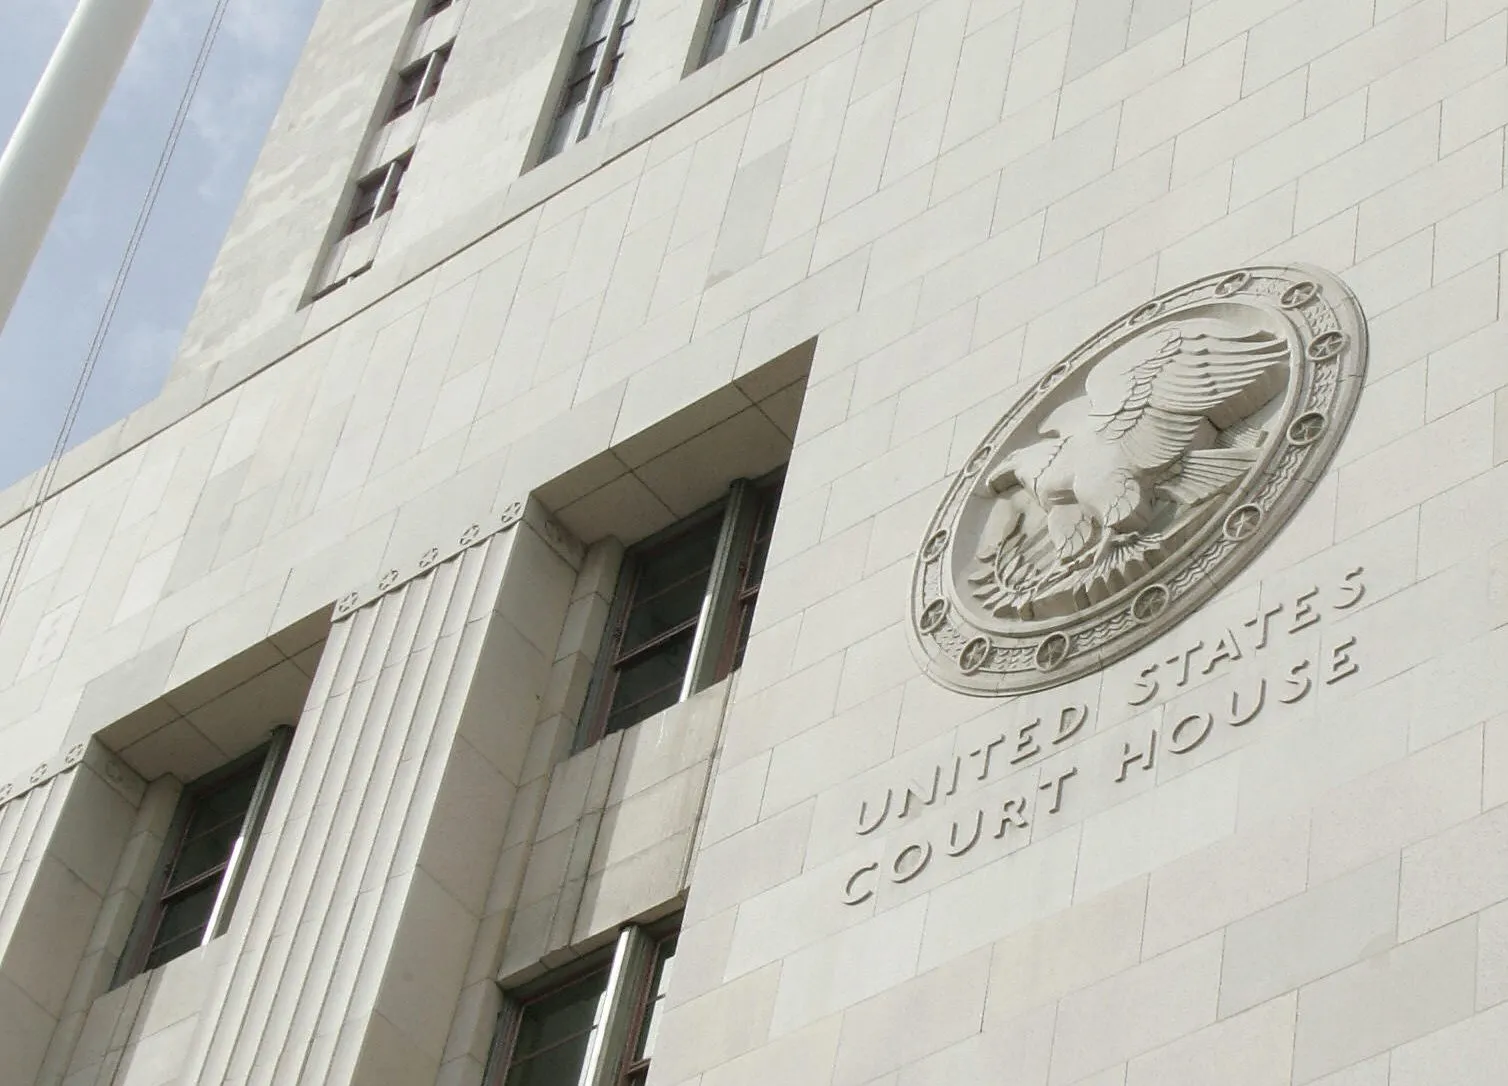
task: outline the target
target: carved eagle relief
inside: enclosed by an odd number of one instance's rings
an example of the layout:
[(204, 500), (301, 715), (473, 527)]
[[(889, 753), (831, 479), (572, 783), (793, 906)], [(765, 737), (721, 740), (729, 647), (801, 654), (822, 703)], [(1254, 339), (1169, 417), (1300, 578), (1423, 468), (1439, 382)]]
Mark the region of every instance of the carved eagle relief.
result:
[(1231, 490), (1257, 462), (1266, 434), (1247, 422), (1286, 387), (1290, 353), (1285, 338), (1265, 330), (1226, 335), (1167, 324), (1137, 344), (1147, 356), (1103, 360), (1086, 375), (1083, 393), (1055, 407), (1036, 428), (1041, 439), (1011, 451), (981, 484), (995, 500), (978, 555), (982, 565), (972, 577), (975, 598), (991, 613), (1031, 619), (1069, 613), (1120, 589), (1158, 563), (1204, 520), (1213, 500)]

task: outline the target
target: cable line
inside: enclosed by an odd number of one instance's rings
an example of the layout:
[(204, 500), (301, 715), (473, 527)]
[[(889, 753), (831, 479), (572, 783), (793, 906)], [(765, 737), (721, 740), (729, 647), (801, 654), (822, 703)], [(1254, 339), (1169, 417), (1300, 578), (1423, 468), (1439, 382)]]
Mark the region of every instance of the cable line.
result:
[(0, 628), (4, 623), (20, 583), (26, 558), (35, 539), (45, 505), (112, 324), (143, 237), (154, 210), (204, 72), (231, 0), (217, 0), (153, 173), (80, 370), (72, 396), (48, 460), (39, 477), (25, 517), (21, 537), (0, 590)]

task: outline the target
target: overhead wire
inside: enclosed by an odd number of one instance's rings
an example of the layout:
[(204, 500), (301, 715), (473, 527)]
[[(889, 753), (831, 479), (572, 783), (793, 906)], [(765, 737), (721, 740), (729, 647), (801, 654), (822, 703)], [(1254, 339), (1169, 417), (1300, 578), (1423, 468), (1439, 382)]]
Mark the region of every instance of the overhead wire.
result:
[(0, 593), (0, 628), (4, 625), (15, 596), (52, 487), (121, 300), (144, 235), (156, 205), (205, 70), (231, 0), (217, 0), (145, 194), (76, 381), (73, 393), (48, 459), (33, 491), (16, 551), (12, 555)]

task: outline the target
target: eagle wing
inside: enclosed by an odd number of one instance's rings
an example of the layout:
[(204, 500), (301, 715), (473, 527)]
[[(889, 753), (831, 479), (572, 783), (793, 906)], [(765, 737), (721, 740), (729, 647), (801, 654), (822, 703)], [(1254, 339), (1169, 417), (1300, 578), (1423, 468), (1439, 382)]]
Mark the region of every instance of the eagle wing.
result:
[(1288, 358), (1287, 341), (1271, 332), (1259, 331), (1241, 336), (1221, 336), (1173, 329), (1153, 356), (1120, 373), (1096, 380), (1098, 373), (1091, 374), (1086, 389), (1090, 399), (1091, 420), (1100, 439), (1116, 444), (1119, 458), (1134, 472), (1150, 472), (1168, 467), (1192, 449), (1205, 418), (1218, 427), (1232, 426), (1267, 402), (1281, 389)]
[(1004, 494), (1019, 486), (1035, 493), (1037, 481), (1063, 450), (1066, 440), (1062, 436), (1036, 442), (1017, 450), (1004, 460), (986, 481), (988, 488), (998, 494)]

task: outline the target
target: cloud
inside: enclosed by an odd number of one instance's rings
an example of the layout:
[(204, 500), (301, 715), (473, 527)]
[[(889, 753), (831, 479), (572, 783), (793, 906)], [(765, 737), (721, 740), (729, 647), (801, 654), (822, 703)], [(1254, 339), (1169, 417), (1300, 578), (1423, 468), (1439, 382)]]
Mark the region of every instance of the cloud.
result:
[(222, 33), (241, 48), (269, 55), (278, 54), (295, 47), (301, 43), (307, 20), (302, 17), (300, 9), (308, 5), (291, 0), (233, 0), (225, 15)]
[(116, 343), (115, 352), (117, 359), (116, 372), (122, 383), (131, 393), (137, 395), (155, 390), (160, 386), (165, 370), (164, 360), (171, 358), (182, 336), (182, 327), (169, 327), (143, 320), (123, 329), (112, 330)]
[(227, 94), (220, 88), (202, 88), (189, 114), (188, 126), (194, 138), (201, 142), (209, 156), (195, 189), (202, 200), (217, 201), (229, 195), (228, 189), (244, 181), (242, 165), (255, 152), (259, 134), (257, 122), (270, 112), (271, 100), (279, 93), (279, 84), (264, 72), (258, 72), (236, 81)]

